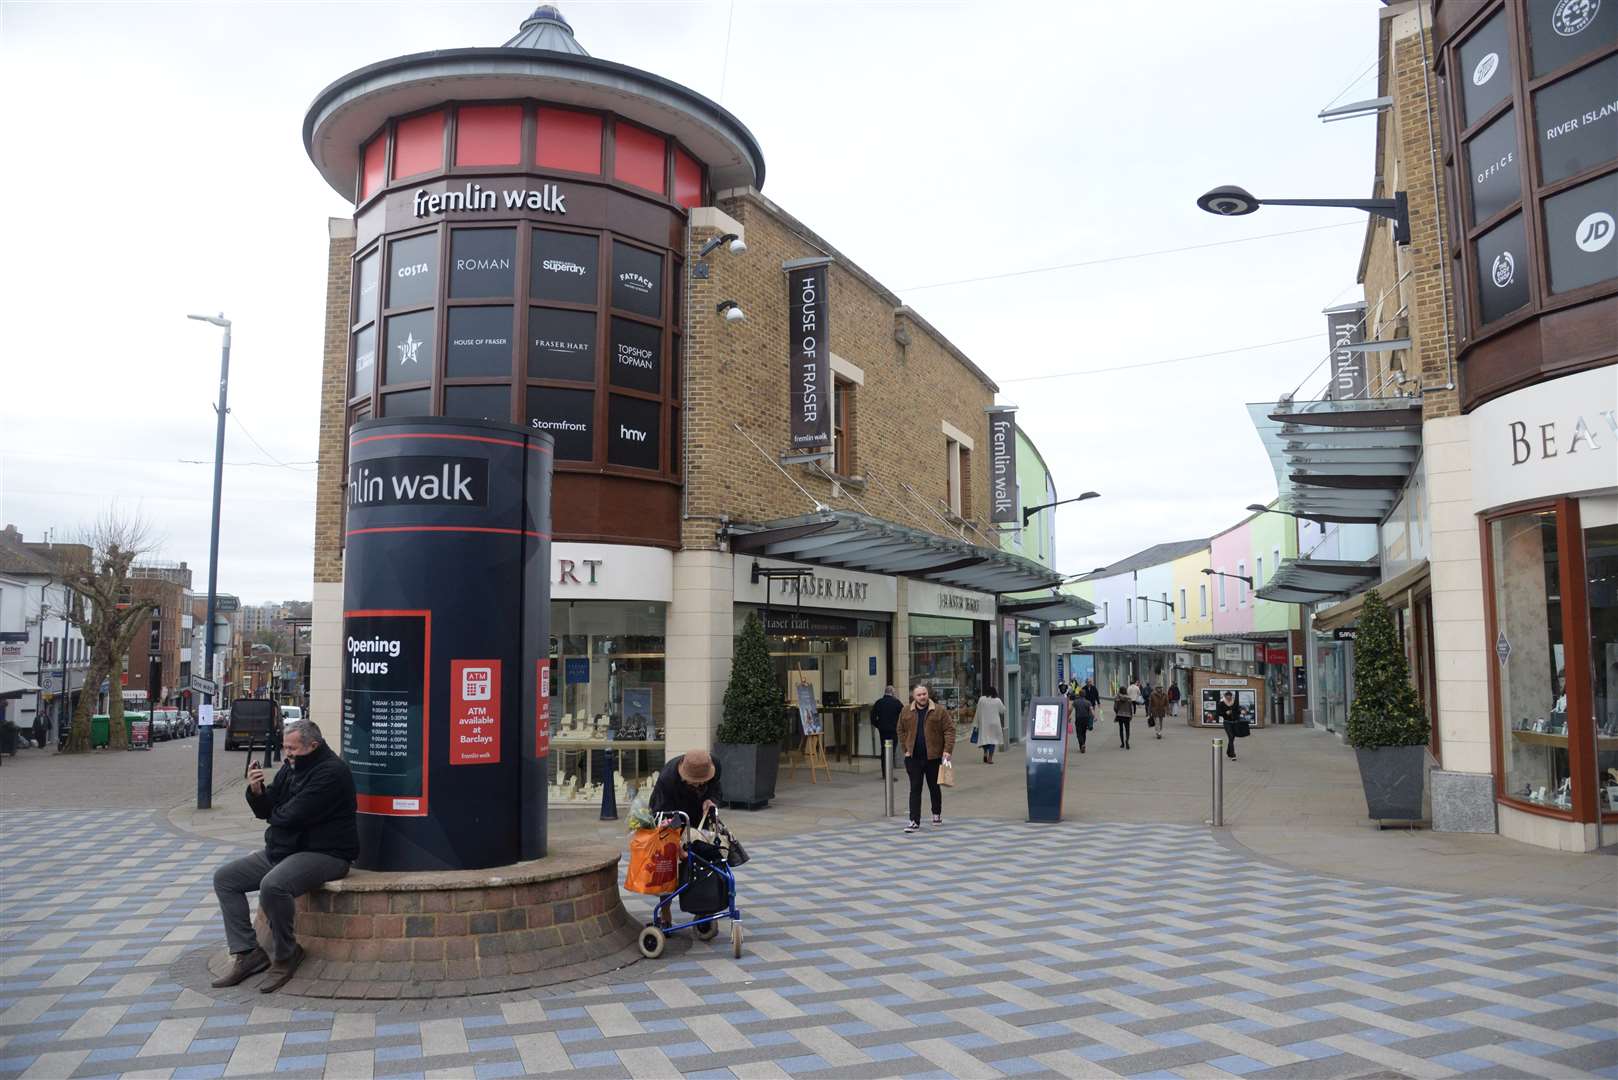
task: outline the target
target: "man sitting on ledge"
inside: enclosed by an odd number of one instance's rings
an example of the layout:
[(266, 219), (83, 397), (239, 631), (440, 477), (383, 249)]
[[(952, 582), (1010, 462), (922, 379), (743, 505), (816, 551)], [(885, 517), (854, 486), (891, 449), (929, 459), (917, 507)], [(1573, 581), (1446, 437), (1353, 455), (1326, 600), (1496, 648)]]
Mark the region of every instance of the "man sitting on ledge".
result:
[[(311, 721), (291, 721), (284, 726), (282, 746), (285, 763), (267, 785), (262, 767), (255, 763), (249, 770), (246, 799), (255, 816), (268, 822), (263, 850), (221, 865), (213, 876), (233, 963), (231, 970), (211, 984), (215, 987), (232, 987), (267, 968), (271, 972), (258, 989), (268, 994), (289, 982), (304, 955), (294, 936), (294, 899), (328, 881), (344, 877), (358, 852), (356, 788), (348, 765), (325, 745), (319, 728)], [(255, 890), (271, 932), (273, 959), (258, 946), (251, 922), (246, 894)]]

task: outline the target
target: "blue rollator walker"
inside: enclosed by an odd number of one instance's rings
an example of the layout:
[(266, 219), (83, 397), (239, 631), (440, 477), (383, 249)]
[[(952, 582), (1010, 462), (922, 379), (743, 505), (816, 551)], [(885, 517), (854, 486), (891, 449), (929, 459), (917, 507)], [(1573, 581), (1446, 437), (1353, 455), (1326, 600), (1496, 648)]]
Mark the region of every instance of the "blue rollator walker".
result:
[[(721, 843), (689, 839), (690, 822), (687, 814), (677, 811), (656, 815), (659, 827), (679, 824), (684, 857), (679, 888), (659, 897), (653, 909), (652, 920), (639, 932), (638, 945), (644, 957), (654, 960), (663, 953), (669, 935), (691, 928), (699, 940), (712, 941), (719, 933), (718, 920), (728, 918), (731, 922), (731, 941), (734, 958), (741, 958), (743, 941), (742, 916), (736, 904), (735, 877)], [(671, 907), (678, 896), (682, 912), (691, 916), (691, 920), (675, 925)], [(703, 819), (714, 823), (716, 838), (728, 836), (715, 813)]]

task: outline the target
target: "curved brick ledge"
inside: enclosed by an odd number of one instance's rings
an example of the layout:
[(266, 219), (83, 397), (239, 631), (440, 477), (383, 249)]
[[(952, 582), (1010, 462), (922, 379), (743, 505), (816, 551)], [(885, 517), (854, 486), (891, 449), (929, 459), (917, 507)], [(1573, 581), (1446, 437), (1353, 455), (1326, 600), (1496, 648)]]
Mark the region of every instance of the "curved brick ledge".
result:
[[(321, 998), (370, 999), (435, 998), (517, 990), (601, 974), (628, 963), (638, 927), (622, 903), (618, 885), (619, 850), (601, 844), (558, 848), (545, 859), (476, 871), (382, 873), (359, 870), (298, 899), (295, 931), (308, 956), (284, 993)], [(210, 960), (209, 969), (222, 972), (229, 957), (221, 952)], [(268, 940), (261, 918), (255, 922), (262, 943)]]

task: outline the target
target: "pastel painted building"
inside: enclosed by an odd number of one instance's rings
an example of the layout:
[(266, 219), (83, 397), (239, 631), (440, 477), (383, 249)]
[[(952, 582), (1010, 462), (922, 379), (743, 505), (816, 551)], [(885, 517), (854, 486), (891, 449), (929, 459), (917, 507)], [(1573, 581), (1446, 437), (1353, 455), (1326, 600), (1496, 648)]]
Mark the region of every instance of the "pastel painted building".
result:
[(1137, 643), (1144, 645), (1171, 645), (1175, 643), (1175, 620), (1169, 604), (1178, 608), (1178, 602), (1173, 598), (1174, 580), (1172, 559), (1139, 568), (1136, 572), (1135, 593), (1135, 615), (1137, 626)]
[[(1249, 566), (1256, 588), (1261, 588), (1271, 580), (1285, 560), (1296, 558), (1298, 553), (1296, 519), (1280, 513), (1258, 514), (1250, 520), (1249, 528), (1251, 545)], [(1256, 631), (1281, 631), (1298, 629), (1300, 625), (1300, 609), (1296, 603), (1271, 601), (1249, 594), (1248, 600), (1252, 610), (1252, 628)]]
[(1174, 560), (1171, 565), (1171, 585), (1176, 606), (1175, 619), (1175, 641), (1184, 644), (1192, 635), (1209, 635), (1213, 633), (1212, 602), (1213, 593), (1211, 579), (1200, 571), (1211, 567), (1210, 549), (1205, 545)]
[(1250, 588), (1236, 577), (1250, 576), (1253, 568), (1252, 516), (1212, 538), (1209, 543), (1211, 568), (1216, 572), (1209, 579), (1214, 630), (1216, 634), (1245, 634), (1253, 631), (1253, 597)]

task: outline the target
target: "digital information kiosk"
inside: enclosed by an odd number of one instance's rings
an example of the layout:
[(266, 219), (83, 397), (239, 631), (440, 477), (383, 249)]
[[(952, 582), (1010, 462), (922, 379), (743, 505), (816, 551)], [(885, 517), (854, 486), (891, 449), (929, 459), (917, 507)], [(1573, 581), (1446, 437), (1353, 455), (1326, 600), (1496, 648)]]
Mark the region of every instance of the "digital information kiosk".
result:
[(1033, 699), (1027, 725), (1029, 736), (1026, 753), (1028, 820), (1032, 822), (1060, 822), (1062, 814), (1067, 754), (1066, 702), (1061, 697), (1042, 697)]

